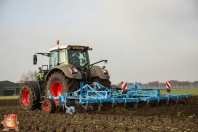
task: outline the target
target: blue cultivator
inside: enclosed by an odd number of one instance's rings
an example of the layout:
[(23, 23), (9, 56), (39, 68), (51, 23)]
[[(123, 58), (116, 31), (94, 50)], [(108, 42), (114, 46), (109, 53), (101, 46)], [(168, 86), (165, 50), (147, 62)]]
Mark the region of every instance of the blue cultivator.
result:
[(87, 110), (90, 109), (94, 109), (88, 104), (98, 104), (98, 111), (100, 111), (103, 103), (112, 103), (112, 107), (118, 103), (124, 103), (124, 107), (126, 107), (126, 104), (130, 102), (135, 103), (135, 107), (137, 107), (138, 102), (141, 101), (146, 101), (148, 105), (151, 101), (155, 100), (159, 102), (161, 101), (159, 100), (166, 100), (168, 104), (170, 99), (188, 98), (189, 96), (188, 94), (180, 95), (174, 95), (170, 94), (161, 96), (159, 91), (163, 89), (149, 89), (143, 88), (136, 83), (130, 86), (125, 93), (119, 92), (118, 92), (117, 88), (114, 87), (110, 89), (105, 87), (100, 84), (96, 82), (94, 82), (92, 88), (89, 84), (83, 85), (83, 83), (80, 83), (80, 87), (77, 91), (70, 93), (65, 93), (64, 95), (55, 97), (52, 96), (48, 90), (50, 100), (58, 100), (59, 104), (63, 106), (63, 110), (66, 109), (66, 112), (71, 114), (75, 112), (75, 108), (74, 105), (80, 105)]
[(128, 87), (127, 90), (127, 94), (133, 95), (133, 97), (141, 98), (141, 101), (146, 101), (148, 106), (149, 102), (153, 101), (157, 101), (158, 102), (157, 104), (159, 105), (160, 100), (166, 100), (166, 103), (168, 106), (170, 99), (176, 99), (176, 103), (178, 103), (178, 99), (183, 98), (185, 98), (185, 100), (191, 95), (187, 94), (173, 94), (161, 95), (160, 92), (162, 90), (166, 90), (168, 89), (152, 88), (144, 88), (139, 85), (136, 83), (134, 83), (134, 84)]

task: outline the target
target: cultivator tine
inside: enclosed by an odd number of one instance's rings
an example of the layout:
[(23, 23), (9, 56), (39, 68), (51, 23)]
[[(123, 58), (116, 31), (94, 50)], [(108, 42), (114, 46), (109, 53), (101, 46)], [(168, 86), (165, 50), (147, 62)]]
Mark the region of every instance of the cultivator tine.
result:
[(127, 103), (124, 103), (124, 107), (126, 110), (127, 104)]
[(160, 100), (157, 101), (157, 106), (161, 105), (160, 104)]
[(135, 110), (138, 106), (138, 103), (135, 103)]
[(98, 111), (101, 111), (102, 104), (99, 104), (98, 107)]
[(146, 105), (149, 106), (150, 104), (149, 100), (148, 102), (147, 100)]
[(176, 101), (176, 105), (178, 105), (179, 100), (177, 98)]
[(111, 105), (113, 109), (115, 107), (115, 103), (111, 103), (113, 104)]
[(184, 104), (186, 104), (187, 100), (186, 96), (184, 99)]
[(75, 111), (75, 107), (71, 106), (69, 106), (69, 107), (65, 105), (66, 111), (64, 112), (71, 114), (73, 114)]
[(169, 103), (169, 100), (166, 100), (166, 104), (168, 107)]
[(87, 111), (89, 108), (89, 104), (87, 102), (85, 105), (85, 110)]

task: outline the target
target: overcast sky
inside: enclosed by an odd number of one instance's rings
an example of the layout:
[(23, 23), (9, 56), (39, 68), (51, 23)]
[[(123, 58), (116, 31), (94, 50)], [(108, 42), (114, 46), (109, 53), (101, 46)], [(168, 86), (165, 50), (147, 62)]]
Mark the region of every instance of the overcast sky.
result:
[(152, 81), (157, 81), (164, 82), (168, 80), (189, 81), (194, 81), (198, 80), (198, 4), (197, 0), (63, 0), (34, 0), (30, 1), (18, 0), (0, 0), (0, 44), (1, 48), (0, 57), (0, 81), (7, 80), (15, 82), (20, 80), (22, 73), (26, 73), (30, 70), (35, 71), (43, 64), (48, 64), (48, 57), (38, 56), (38, 65), (33, 65), (32, 55), (38, 52), (48, 52), (50, 48), (56, 46), (56, 40), (60, 39), (60, 45), (85, 45), (94, 49), (90, 52), (90, 58), (92, 63), (104, 59), (108, 60), (108, 64), (102, 63), (98, 64), (101, 66), (105, 65), (110, 74), (110, 79), (113, 84), (119, 83), (121, 81), (146, 83)]

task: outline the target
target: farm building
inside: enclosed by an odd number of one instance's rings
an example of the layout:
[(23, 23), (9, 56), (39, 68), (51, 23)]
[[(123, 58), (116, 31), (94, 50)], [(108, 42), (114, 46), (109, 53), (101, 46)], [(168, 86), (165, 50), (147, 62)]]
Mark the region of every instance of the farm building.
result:
[(6, 96), (19, 95), (19, 91), (20, 83), (14, 83), (10, 81), (6, 80), (7, 81), (0, 81), (0, 96)]

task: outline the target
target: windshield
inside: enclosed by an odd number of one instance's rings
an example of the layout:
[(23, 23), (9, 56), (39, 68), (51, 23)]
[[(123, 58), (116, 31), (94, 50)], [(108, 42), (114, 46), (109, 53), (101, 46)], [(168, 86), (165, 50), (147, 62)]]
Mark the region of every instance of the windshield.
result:
[(75, 66), (85, 66), (88, 62), (88, 58), (87, 51), (85, 50), (76, 50), (70, 49), (69, 52), (69, 63)]

